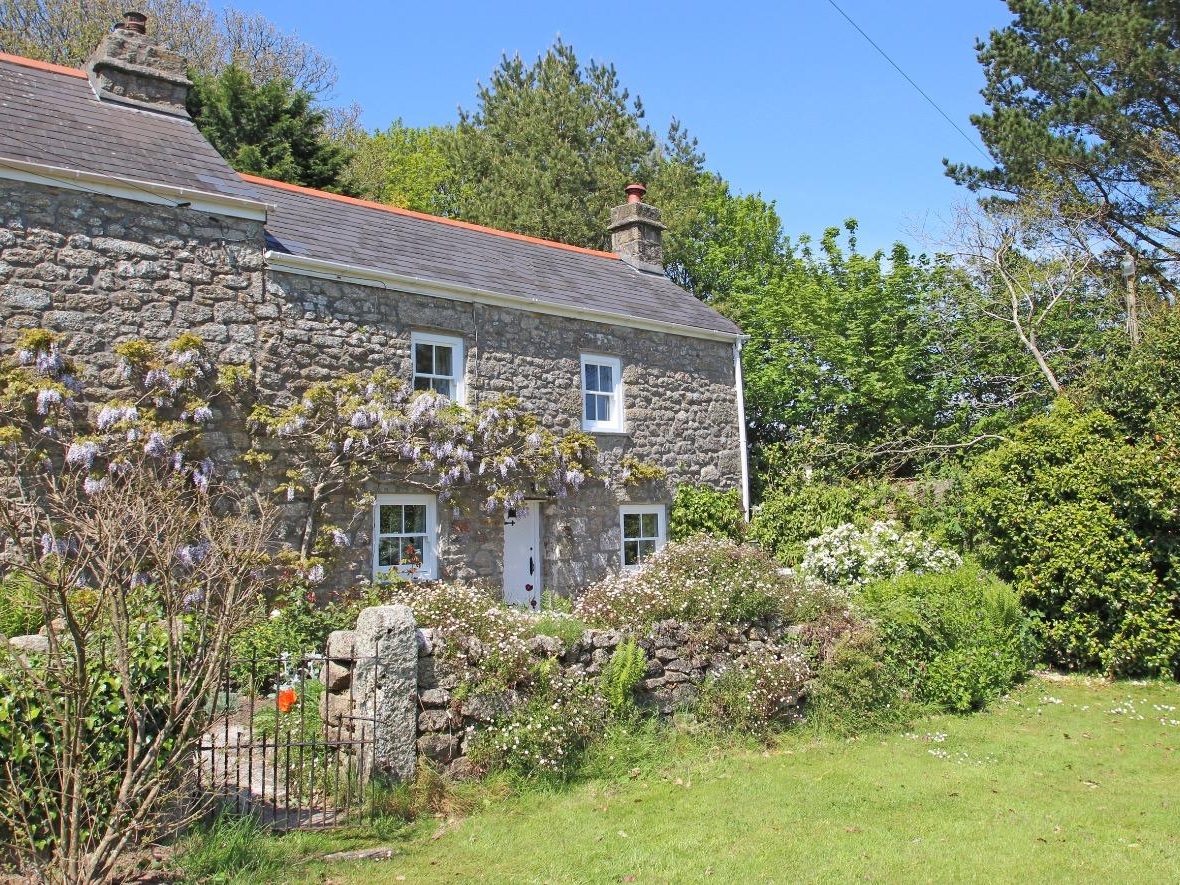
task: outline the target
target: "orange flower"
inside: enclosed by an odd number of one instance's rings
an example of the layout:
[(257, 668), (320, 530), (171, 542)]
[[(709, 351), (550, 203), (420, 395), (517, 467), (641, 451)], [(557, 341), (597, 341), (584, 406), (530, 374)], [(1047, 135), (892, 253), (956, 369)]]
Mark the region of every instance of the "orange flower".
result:
[(284, 687), (279, 690), (277, 697), (277, 708), (282, 713), (288, 713), (297, 702), (297, 696), (294, 688), (288, 687)]

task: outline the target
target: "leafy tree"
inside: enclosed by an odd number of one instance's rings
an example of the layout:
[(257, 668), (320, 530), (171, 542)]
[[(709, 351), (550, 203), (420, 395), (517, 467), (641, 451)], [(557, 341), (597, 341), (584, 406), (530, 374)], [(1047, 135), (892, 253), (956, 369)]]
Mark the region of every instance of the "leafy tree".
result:
[[(733, 295), (754, 293), (776, 282), (781, 271), (784, 245), (780, 219), (773, 203), (768, 203), (759, 195), (734, 195), (723, 178), (704, 172), (695, 172), (691, 179), (683, 175), (690, 168), (679, 164), (662, 164), (655, 180), (661, 184), (668, 178), (675, 179), (675, 185), (665, 189), (673, 193), (673, 212), (664, 214), (670, 224), (665, 239), (665, 263), (669, 277), (699, 298), (724, 309)], [(662, 195), (658, 193), (661, 209), (665, 206)]]
[(847, 223), (850, 250), (841, 249), (838, 229), (827, 230), (816, 251), (805, 238), (799, 247), (786, 247), (776, 276), (734, 298), (726, 309), (751, 337), (742, 358), (747, 387), (747, 411), (753, 444), (796, 443), (804, 437), (818, 435), (846, 449), (861, 451), (889, 435), (915, 428), (937, 428), (948, 396), (926, 314), (939, 293), (945, 269), (938, 264), (912, 257), (902, 245), (895, 246), (888, 265), (883, 254), (863, 255), (855, 250), (855, 222)]
[(1116, 421), (1102, 411), (1079, 407), (1062, 397), (1048, 413), (1021, 424), (1010, 440), (977, 460), (966, 481), (967, 524), (978, 554), (1005, 579), (1013, 582), (1026, 605), (1038, 618), (1050, 662), (1070, 668), (1098, 668), (1115, 675), (1180, 675), (1180, 578), (1176, 539), (1180, 532), (1180, 423), (1170, 412), (1145, 435), (1130, 439)]
[(346, 136), (344, 143), (350, 150), (350, 159), (341, 176), (344, 187), (350, 192), (362, 198), (413, 210), (437, 214), (447, 214), (447, 193), (453, 173), (446, 154), (446, 140), (453, 136), (453, 128), (435, 126), (418, 128), (407, 126), (399, 118), (385, 130), (372, 133), (357, 131)]
[[(330, 92), (337, 81), (334, 63), (294, 35), (284, 33), (266, 17), (225, 6), (218, 16), (204, 0), (146, 0), (138, 7), (147, 15), (149, 32), (171, 49), (183, 55), (198, 74), (213, 75), (231, 63), (248, 70), (257, 80), (285, 79), (316, 97)], [(4, 0), (0, 5), (0, 50), (73, 67), (84, 64), (106, 33), (121, 19), (127, 4), (110, 0)]]
[(448, 159), (456, 174), (452, 210), (457, 217), (482, 224), (592, 248), (603, 248), (610, 207), (620, 202), (626, 182), (649, 179), (656, 163), (656, 137), (643, 123), (643, 104), (620, 85), (615, 67), (593, 62), (583, 68), (571, 47), (559, 41), (529, 67), (518, 57), (504, 58), (487, 85), (480, 86), (476, 111), (461, 111), (456, 138), (448, 141)]
[(1180, 121), (1180, 16), (1174, 3), (1163, 0), (1007, 0), (1016, 20), (976, 47), (988, 81), (983, 93), (990, 110), (972, 118), (996, 165), (990, 169), (963, 164), (947, 165), (950, 176), (969, 187), (1037, 203), (1048, 213), (1068, 220), (1138, 258), (1140, 268), (1174, 291), (1176, 276), (1172, 262), (1180, 258)]
[(231, 64), (214, 77), (197, 75), (189, 95), (188, 110), (193, 120), (204, 135), (236, 170), (297, 184), (324, 189), (338, 189), (341, 172), (347, 159), (343, 149), (325, 137), (326, 113), (313, 107), (311, 94), (294, 88), (289, 80), (277, 79), (255, 83), (247, 71)]

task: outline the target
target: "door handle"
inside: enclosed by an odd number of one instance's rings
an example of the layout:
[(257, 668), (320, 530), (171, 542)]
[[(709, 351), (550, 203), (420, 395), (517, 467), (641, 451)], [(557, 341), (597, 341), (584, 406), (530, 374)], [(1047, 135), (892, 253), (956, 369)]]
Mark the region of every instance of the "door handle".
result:
[(534, 558), (530, 555), (529, 562), (529, 574), (532, 575), (535, 573), (535, 567)]

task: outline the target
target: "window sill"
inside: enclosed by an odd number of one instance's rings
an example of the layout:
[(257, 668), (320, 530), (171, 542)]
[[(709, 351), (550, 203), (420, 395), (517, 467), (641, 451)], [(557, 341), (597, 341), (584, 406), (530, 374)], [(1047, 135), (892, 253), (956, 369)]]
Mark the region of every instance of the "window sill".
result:
[(631, 437), (634, 436), (630, 430), (620, 429), (595, 429), (583, 427), (582, 432), (600, 436), (608, 436)]

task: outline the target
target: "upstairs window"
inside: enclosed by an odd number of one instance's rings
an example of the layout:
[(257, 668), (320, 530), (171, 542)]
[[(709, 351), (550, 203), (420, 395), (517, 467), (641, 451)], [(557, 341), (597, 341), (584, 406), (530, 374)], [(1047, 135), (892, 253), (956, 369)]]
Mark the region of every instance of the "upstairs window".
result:
[(414, 332), (411, 337), (411, 346), (413, 362), (413, 386), (415, 390), (433, 390), (457, 403), (463, 404), (465, 394), (463, 382), (464, 374), (464, 354), (462, 338)]
[(666, 543), (666, 524), (665, 507), (658, 505), (624, 505), (620, 509), (622, 548), (622, 565), (624, 569), (633, 569), (641, 567)]
[(621, 361), (615, 357), (583, 354), (581, 358), (583, 413), (582, 430), (602, 432), (622, 432), (624, 428), (623, 417), (622, 372)]
[(433, 579), (437, 577), (436, 550), (437, 525), (436, 518), (436, 499), (429, 495), (379, 495), (376, 500), (374, 510), (374, 573), (378, 575), (393, 572), (417, 579)]

